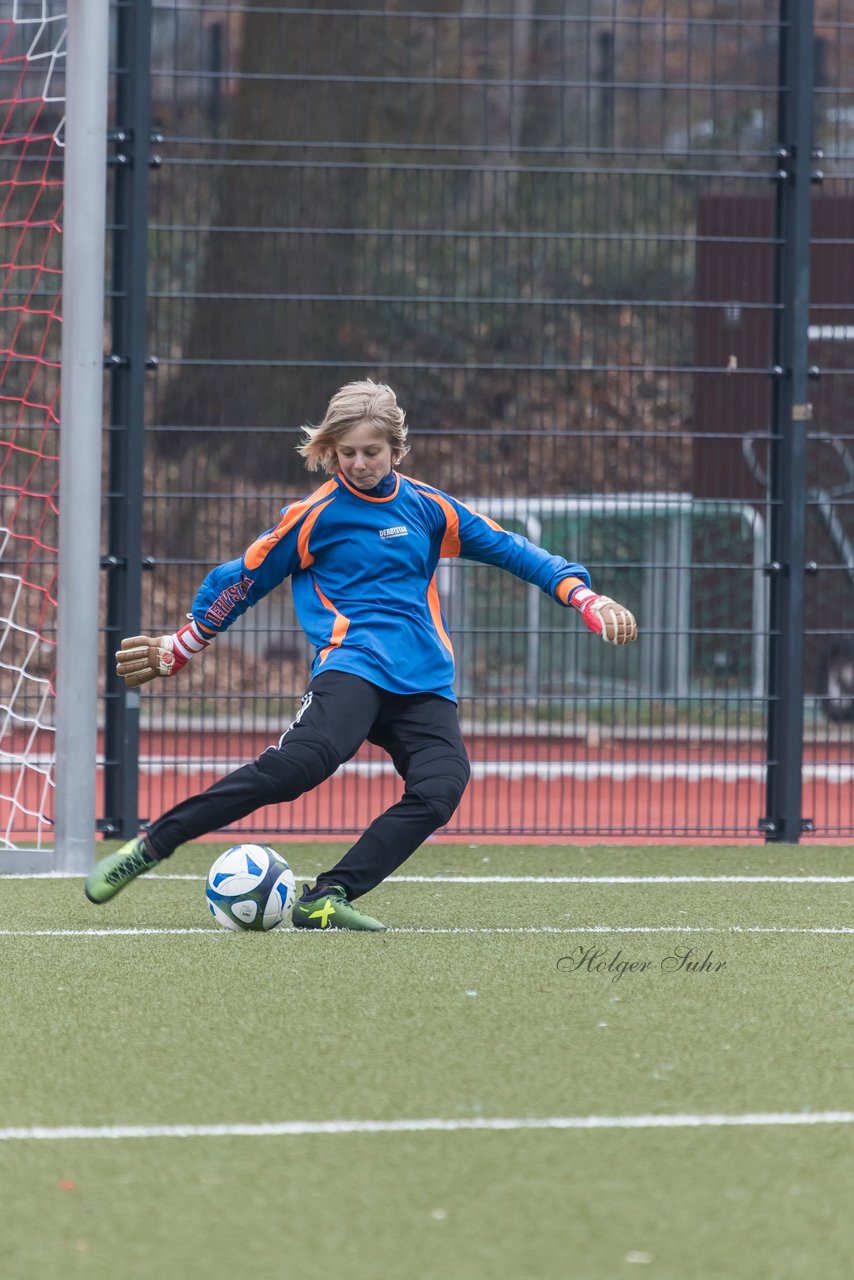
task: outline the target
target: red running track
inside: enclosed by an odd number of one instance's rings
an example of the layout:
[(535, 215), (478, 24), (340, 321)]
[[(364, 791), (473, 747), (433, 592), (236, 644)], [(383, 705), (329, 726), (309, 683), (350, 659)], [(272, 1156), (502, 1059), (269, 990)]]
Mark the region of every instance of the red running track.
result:
[[(474, 776), (456, 815), (443, 833), (450, 838), (513, 836), (533, 839), (672, 840), (680, 841), (761, 839), (758, 823), (765, 811), (765, 771), (763, 743), (678, 740), (559, 739), (471, 734), (467, 740)], [(315, 791), (288, 805), (269, 806), (229, 831), (293, 838), (355, 835), (401, 795), (402, 783), (381, 751), (366, 745), (353, 760)], [(142, 735), (138, 810), (143, 821), (151, 820), (189, 794), (203, 789), (271, 744), (266, 736), (253, 732), (211, 735), (161, 730)], [(805, 752), (803, 813), (813, 821), (816, 839), (834, 839), (854, 833), (854, 753), (849, 742), (807, 744)], [(18, 789), (18, 803), (35, 810), (42, 789), (40, 776), (31, 774)], [(9, 799), (0, 799), (0, 834), (10, 822)], [(11, 772), (0, 768), (0, 793), (10, 795)], [(103, 770), (98, 771), (98, 813), (103, 813)]]

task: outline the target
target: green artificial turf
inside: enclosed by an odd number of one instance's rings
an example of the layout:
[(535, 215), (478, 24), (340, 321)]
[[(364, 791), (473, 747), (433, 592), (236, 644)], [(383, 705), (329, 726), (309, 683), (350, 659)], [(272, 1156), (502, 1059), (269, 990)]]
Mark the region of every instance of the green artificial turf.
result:
[[(365, 908), (393, 927), (386, 934), (230, 934), (216, 928), (206, 910), (202, 876), (222, 846), (204, 844), (183, 851), (163, 869), (191, 880), (145, 876), (105, 907), (88, 904), (78, 879), (0, 879), (3, 981), (0, 997), (0, 1130), (24, 1129), (24, 1139), (0, 1141), (3, 1277), (112, 1277), (339, 1276), (346, 1280), (478, 1280), (482, 1277), (597, 1280), (636, 1275), (679, 1280), (756, 1280), (848, 1277), (854, 1240), (849, 1214), (854, 1124), (563, 1130), (372, 1132), (36, 1140), (32, 1126), (193, 1126), (336, 1121), (460, 1121), (562, 1117), (717, 1116), (851, 1112), (852, 934), (786, 931), (852, 927), (853, 884), (604, 884), (388, 882), (365, 899)], [(400, 875), (497, 876), (851, 875), (850, 851), (841, 847), (614, 848), (435, 845), (422, 848)], [(333, 845), (301, 845), (283, 853), (309, 878), (338, 855)], [(673, 968), (690, 947), (701, 969)]]

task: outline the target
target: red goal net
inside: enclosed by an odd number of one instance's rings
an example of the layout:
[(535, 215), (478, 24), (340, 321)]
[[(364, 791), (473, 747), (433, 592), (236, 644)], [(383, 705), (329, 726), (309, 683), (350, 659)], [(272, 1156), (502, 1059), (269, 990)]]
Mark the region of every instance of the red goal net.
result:
[(63, 190), (62, 133), (63, 125), (65, 14), (48, 0), (37, 3), (13, 3), (11, 16), (0, 17), (0, 850), (51, 844), (54, 759), (54, 686), (56, 627), (58, 443), (61, 327), (61, 225)]

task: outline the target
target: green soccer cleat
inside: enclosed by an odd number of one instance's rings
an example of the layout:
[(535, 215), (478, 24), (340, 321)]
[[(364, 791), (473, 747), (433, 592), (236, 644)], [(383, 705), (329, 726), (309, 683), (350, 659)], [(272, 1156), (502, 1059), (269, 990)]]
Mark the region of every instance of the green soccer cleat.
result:
[(387, 927), (377, 920), (360, 912), (348, 901), (344, 889), (337, 885), (329, 885), (324, 893), (317, 897), (305, 898), (307, 886), (303, 891), (303, 896), (293, 905), (292, 922), (294, 927), (308, 929), (327, 929), (377, 931), (384, 931)]
[(144, 837), (138, 837), (126, 843), (117, 851), (98, 862), (86, 879), (84, 889), (87, 898), (92, 902), (98, 904), (104, 903), (113, 897), (133, 879), (156, 866), (159, 861), (147, 855)]

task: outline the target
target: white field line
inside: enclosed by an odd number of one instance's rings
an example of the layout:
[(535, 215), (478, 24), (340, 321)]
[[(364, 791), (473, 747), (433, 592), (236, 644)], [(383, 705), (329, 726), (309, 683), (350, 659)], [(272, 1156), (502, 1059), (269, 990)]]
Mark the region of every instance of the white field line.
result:
[[(638, 777), (654, 781), (677, 780), (696, 782), (715, 780), (728, 783), (743, 781), (765, 782), (768, 768), (761, 763), (649, 761), (637, 762), (595, 760), (511, 761), (471, 760), (471, 775), (474, 780), (497, 778), (507, 781), (530, 779), (549, 781), (560, 779), (590, 781), (603, 778), (615, 781), (627, 781)], [(140, 772), (156, 776), (163, 773), (181, 775), (212, 772), (219, 776), (239, 768), (245, 760), (189, 760), (185, 757), (140, 759)], [(398, 776), (390, 761), (350, 761), (341, 766), (335, 776), (348, 775), (366, 779)], [(848, 782), (854, 780), (854, 766), (820, 766), (822, 780)], [(803, 772), (805, 780), (811, 776), (806, 765)]]
[(508, 1118), (490, 1117), (453, 1119), (437, 1118), (380, 1121), (360, 1120), (270, 1122), (251, 1124), (82, 1126), (53, 1127), (39, 1126), (0, 1129), (0, 1141), (48, 1141), (215, 1137), (271, 1137), (442, 1132), (618, 1130), (845, 1125), (854, 1123), (854, 1112), (849, 1111), (797, 1112), (726, 1114), (674, 1114), (604, 1115)]
[[(393, 876), (382, 882), (384, 888), (386, 884), (420, 884), (517, 885), (521, 884), (542, 885), (564, 884), (569, 885), (603, 885), (738, 884), (854, 884), (854, 876), (687, 876), (629, 876), (526, 876), (446, 875), (420, 875)], [(152, 879), (175, 880), (204, 880), (205, 876), (153, 873)], [(295, 873), (297, 879), (314, 879), (312, 874), (302, 875)]]
[[(854, 884), (854, 875), (680, 875), (616, 875), (610, 876), (576, 875), (458, 875), (436, 874), (432, 875), (393, 875), (383, 882), (383, 886), (397, 884), (434, 884), (495, 885), (623, 885), (746, 884)], [(2, 880), (82, 879), (82, 873), (52, 872), (2, 874)], [(145, 883), (156, 881), (181, 881), (204, 882), (204, 874), (153, 872), (147, 878)], [(295, 873), (296, 880), (313, 880), (315, 872)]]
[[(854, 926), (800, 927), (778, 926), (738, 926), (712, 927), (688, 925), (660, 926), (617, 926), (594, 924), (582, 926), (454, 927), (390, 927), (384, 932), (394, 935), (510, 935), (637, 934), (682, 934), (723, 935), (746, 934), (826, 935), (854, 935)], [(0, 929), (0, 937), (105, 937), (204, 934), (209, 937), (230, 938), (241, 936), (240, 932), (208, 927), (128, 927), (124, 928), (80, 929)], [(270, 931), (281, 937), (307, 932), (314, 936), (320, 931), (304, 931), (287, 928)], [(329, 929), (325, 933), (345, 933), (349, 931)]]
[(382, 883), (454, 883), (477, 884), (647, 884), (778, 883), (844, 884), (854, 882), (854, 876), (790, 875), (623, 875), (603, 876), (491, 875), (476, 875), (466, 876), (438, 875), (432, 876), (394, 876)]
[[(472, 760), (471, 765), (473, 779), (496, 777), (510, 781), (532, 778), (543, 781), (566, 778), (584, 782), (603, 778), (615, 781), (626, 781), (638, 778), (655, 781), (679, 780), (689, 782), (717, 781), (731, 784), (748, 781), (764, 783), (768, 768), (761, 762), (705, 761), (656, 761), (565, 760), (535, 761)], [(213, 773), (219, 777), (246, 764), (246, 759), (165, 756), (141, 756), (138, 771), (148, 775), (172, 774), (180, 776)], [(854, 782), (854, 764), (825, 763), (803, 765), (803, 780), (842, 785)], [(369, 778), (398, 775), (390, 761), (357, 761), (348, 761), (338, 770), (338, 774)], [(41, 763), (41, 757), (35, 754), (27, 760), (33, 767)], [(103, 758), (99, 757), (96, 763), (103, 766)]]
[[(624, 781), (640, 778), (655, 781), (681, 780), (688, 782), (717, 781), (727, 783), (748, 781), (765, 783), (768, 768), (761, 762), (739, 762), (622, 761), (598, 760), (514, 761), (472, 760), (472, 779), (499, 778), (509, 781), (528, 779), (547, 781), (566, 778), (581, 781), (604, 779)], [(154, 775), (162, 773), (192, 774), (204, 771), (225, 774), (245, 764), (246, 760), (187, 760), (187, 756), (177, 757), (141, 757), (139, 771)], [(819, 780), (835, 784), (854, 783), (854, 764), (804, 764), (803, 777), (805, 781)], [(398, 776), (391, 761), (349, 761), (337, 772), (368, 779), (385, 776)]]

